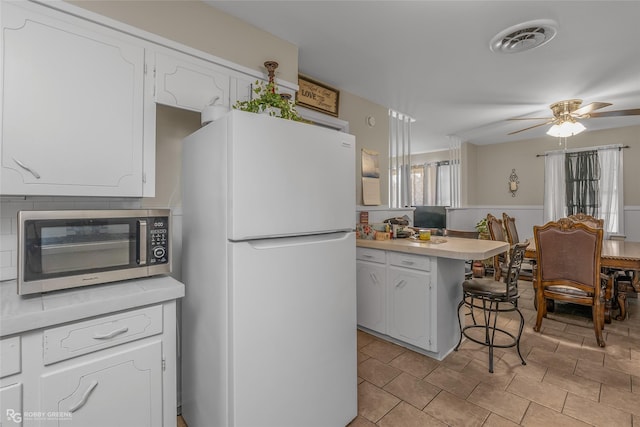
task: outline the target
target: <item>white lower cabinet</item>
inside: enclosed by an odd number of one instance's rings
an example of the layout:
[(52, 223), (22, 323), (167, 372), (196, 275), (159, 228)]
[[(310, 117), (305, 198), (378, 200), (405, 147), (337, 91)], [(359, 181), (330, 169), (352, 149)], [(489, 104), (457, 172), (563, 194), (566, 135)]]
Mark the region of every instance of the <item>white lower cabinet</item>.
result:
[(388, 313), (387, 318), (387, 335), (426, 350), (435, 350), (432, 342), (431, 307), (432, 298), (431, 293), (432, 287), (430, 273), (422, 271), (390, 266), (388, 270), (389, 278), (387, 300)]
[(357, 277), (358, 325), (385, 338), (400, 344), (406, 344), (422, 350), (436, 358), (440, 359), (452, 349), (452, 343), (456, 339), (455, 320), (449, 306), (453, 306), (458, 297), (457, 271), (458, 267), (462, 268), (462, 261), (444, 259), (436, 257), (375, 249), (357, 247)]
[(22, 383), (18, 382), (18, 383), (11, 384), (0, 388), (0, 409), (3, 422), (0, 425), (5, 426), (22, 426)]
[(177, 417), (176, 380), (176, 302), (172, 300), (164, 303), (115, 313), (27, 332), (0, 340), (2, 355), (8, 362), (0, 371), (0, 399), (3, 420), (0, 425), (15, 426), (148, 427), (175, 426)]
[(150, 342), (130, 349), (114, 352), (108, 356), (98, 357), (41, 375), (40, 380), (41, 394), (41, 411), (58, 413), (58, 418), (50, 417), (44, 425), (85, 426), (101, 427), (124, 426), (152, 427), (162, 425), (162, 344), (160, 340)]
[(357, 248), (357, 323), (364, 327), (380, 333), (386, 333), (386, 256), (385, 251)]

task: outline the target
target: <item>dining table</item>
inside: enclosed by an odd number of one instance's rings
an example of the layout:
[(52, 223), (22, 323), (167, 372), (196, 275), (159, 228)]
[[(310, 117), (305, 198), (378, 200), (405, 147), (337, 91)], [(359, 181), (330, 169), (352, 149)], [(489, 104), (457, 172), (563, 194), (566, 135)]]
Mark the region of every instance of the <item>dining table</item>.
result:
[[(601, 255), (601, 267), (608, 276), (621, 271), (634, 271), (631, 284), (636, 293), (640, 292), (640, 242), (621, 240), (603, 240)], [(626, 289), (619, 289), (614, 279), (613, 284), (612, 294), (605, 303), (605, 320), (610, 324), (612, 305), (612, 299), (615, 299), (620, 310), (616, 320), (622, 320), (626, 319), (627, 313), (627, 294)], [(535, 259), (536, 257), (536, 248), (534, 238), (528, 238), (529, 243), (525, 253), (525, 257)]]

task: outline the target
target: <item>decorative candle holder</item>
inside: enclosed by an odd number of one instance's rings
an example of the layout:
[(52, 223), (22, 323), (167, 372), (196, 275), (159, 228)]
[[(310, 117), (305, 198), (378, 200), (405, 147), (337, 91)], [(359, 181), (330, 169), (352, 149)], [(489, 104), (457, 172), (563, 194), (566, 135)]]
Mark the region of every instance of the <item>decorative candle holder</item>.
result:
[(509, 190), (513, 196), (511, 197), (515, 197), (518, 190), (519, 181), (515, 169), (512, 169), (512, 171), (509, 177)]

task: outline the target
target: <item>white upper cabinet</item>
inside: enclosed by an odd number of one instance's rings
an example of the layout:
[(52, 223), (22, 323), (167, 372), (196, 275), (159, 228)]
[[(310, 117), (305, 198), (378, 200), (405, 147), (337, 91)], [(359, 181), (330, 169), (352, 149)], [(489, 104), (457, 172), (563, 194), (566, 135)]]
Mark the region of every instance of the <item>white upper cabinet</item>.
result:
[(187, 55), (176, 53), (170, 56), (163, 53), (155, 53), (156, 81), (155, 102), (183, 109), (200, 112), (208, 105), (214, 104), (228, 106), (230, 101), (229, 94), (230, 84), (229, 71), (212, 63)]
[(245, 76), (237, 77), (239, 76), (232, 76), (230, 83), (230, 107), (232, 107), (238, 102), (250, 101), (253, 97), (253, 85), (256, 80)]
[[(155, 113), (145, 112), (144, 90), (145, 76), (145, 49), (133, 38), (85, 20), (29, 3), (2, 2), (2, 53), (3, 57), (2, 138), (1, 154), (2, 176), (1, 195), (143, 196), (143, 153), (145, 133), (144, 117), (155, 119)], [(155, 157), (155, 152), (145, 152), (145, 156)]]

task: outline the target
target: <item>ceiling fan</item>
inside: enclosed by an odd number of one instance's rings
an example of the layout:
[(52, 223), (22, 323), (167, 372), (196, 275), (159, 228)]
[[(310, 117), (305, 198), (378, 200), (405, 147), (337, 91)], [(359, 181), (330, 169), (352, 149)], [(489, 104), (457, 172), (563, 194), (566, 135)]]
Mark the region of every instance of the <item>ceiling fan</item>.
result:
[(578, 120), (583, 119), (601, 117), (610, 117), (640, 115), (640, 108), (634, 109), (621, 110), (601, 112), (594, 112), (596, 110), (610, 106), (612, 103), (594, 102), (581, 107), (582, 99), (571, 99), (554, 103), (549, 105), (554, 117), (544, 118), (512, 118), (507, 120), (545, 120), (545, 122), (509, 133), (511, 135), (549, 124), (553, 125), (546, 134), (559, 137), (565, 137), (575, 135), (586, 129)]

